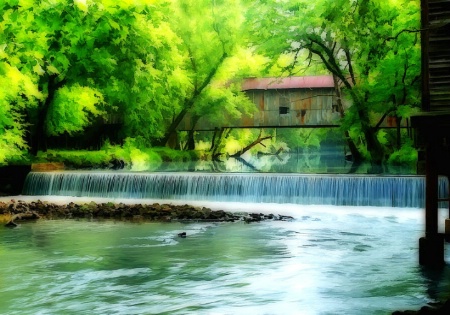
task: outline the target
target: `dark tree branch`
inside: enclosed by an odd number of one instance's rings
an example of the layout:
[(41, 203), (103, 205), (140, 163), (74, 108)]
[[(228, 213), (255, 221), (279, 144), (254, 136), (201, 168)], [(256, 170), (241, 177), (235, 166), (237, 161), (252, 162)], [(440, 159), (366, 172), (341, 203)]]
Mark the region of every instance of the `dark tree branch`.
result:
[(356, 85), (356, 81), (352, 63), (351, 56), (348, 46), (347, 38), (344, 38), (344, 42), (346, 46), (343, 48), (344, 54), (345, 52), (346, 59), (348, 66), (349, 71), (353, 85)]
[(224, 61), (228, 57), (225, 51), (220, 58), (199, 87), (195, 89), (194, 93), (190, 99), (185, 100), (185, 105), (184, 107), (172, 122), (168, 128), (166, 133), (158, 144), (162, 146), (165, 146), (170, 138), (170, 137), (176, 130), (176, 129), (183, 119), (187, 113), (194, 105), (198, 97), (208, 85), (216, 74), (220, 66)]
[(387, 111), (386, 111), (374, 127), (374, 130), (378, 130), (381, 125), (387, 116), (395, 110), (394, 108), (391, 108)]
[(397, 40), (400, 35), (404, 33), (419, 33), (428, 30), (428, 28), (424, 28), (424, 29), (413, 30), (405, 29), (402, 30), (395, 35), (390, 37), (385, 38), (384, 42), (383, 40), (383, 46), (387, 41)]
[(272, 136), (261, 137), (262, 133), (262, 130), (260, 130), (260, 134), (259, 134), (257, 139), (250, 144), (244, 148), (239, 152), (238, 152), (230, 156), (233, 157), (238, 157), (242, 155), (249, 150), (258, 144), (261, 144), (262, 141), (273, 138), (272, 137)]
[(403, 85), (403, 90), (402, 88), (403, 94), (403, 95), (402, 99), (401, 104), (403, 104), (406, 102), (407, 94), (406, 78), (409, 66), (408, 65), (408, 59), (406, 59), (405, 62), (404, 67), (404, 71), (402, 76), (402, 80), (401, 81)]
[[(306, 48), (319, 57), (325, 65), (328, 70), (333, 74), (337, 76), (346, 87), (352, 94), (352, 86), (342, 72), (336, 61), (335, 57), (327, 46), (320, 41), (312, 38), (310, 38), (311, 43), (313, 43), (319, 46), (323, 51), (321, 51), (312, 47), (312, 44)], [(356, 98), (356, 95), (353, 96)]]

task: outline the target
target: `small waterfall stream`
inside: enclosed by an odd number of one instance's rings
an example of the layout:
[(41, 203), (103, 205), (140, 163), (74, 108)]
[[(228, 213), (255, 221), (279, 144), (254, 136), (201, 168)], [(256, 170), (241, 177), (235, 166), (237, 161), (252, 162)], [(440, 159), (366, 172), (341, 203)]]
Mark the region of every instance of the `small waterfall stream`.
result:
[[(425, 207), (425, 176), (332, 175), (270, 174), (253, 173), (249, 174), (223, 173), (152, 173), (64, 171), (60, 172), (31, 172), (26, 178), (23, 195), (42, 195), (114, 198), (191, 200), (227, 201), (261, 203), (287, 203), (307, 205), (380, 206), (385, 207)], [(448, 196), (448, 180), (442, 176), (439, 180), (440, 199)], [(447, 203), (440, 203), (440, 207), (445, 207)]]

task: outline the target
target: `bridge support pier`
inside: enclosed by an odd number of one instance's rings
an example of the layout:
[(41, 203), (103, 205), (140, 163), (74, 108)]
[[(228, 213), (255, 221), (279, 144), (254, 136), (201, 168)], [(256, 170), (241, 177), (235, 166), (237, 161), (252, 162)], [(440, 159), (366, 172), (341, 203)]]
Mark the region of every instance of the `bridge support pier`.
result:
[(445, 265), (444, 254), (444, 235), (440, 234), (436, 234), (431, 236), (426, 236), (419, 239), (419, 264), (424, 266), (431, 267), (440, 267)]
[(450, 219), (446, 219), (445, 222), (445, 240), (448, 242), (450, 242)]
[(419, 263), (422, 265), (436, 267), (445, 265), (444, 252), (444, 235), (438, 232), (438, 203), (439, 199), (438, 172), (440, 150), (440, 144), (435, 139), (430, 138), (427, 144), (425, 154), (426, 187), (425, 191), (426, 195), (425, 214), (425, 237), (420, 238), (419, 243)]
[[(411, 117), (411, 126), (416, 129), (415, 136), (415, 145), (425, 153), (425, 167), (426, 183), (425, 192), (426, 196), (425, 209), (425, 236), (419, 240), (419, 261), (421, 265), (433, 267), (443, 266), (445, 263), (444, 248), (445, 244), (444, 239), (449, 238), (443, 233), (438, 231), (438, 205), (440, 201), (449, 201), (449, 196), (443, 196), (442, 200), (439, 197), (438, 174), (449, 177), (450, 173), (450, 111), (439, 111), (437, 112), (423, 112)], [(446, 233), (450, 231), (450, 219), (446, 221)]]

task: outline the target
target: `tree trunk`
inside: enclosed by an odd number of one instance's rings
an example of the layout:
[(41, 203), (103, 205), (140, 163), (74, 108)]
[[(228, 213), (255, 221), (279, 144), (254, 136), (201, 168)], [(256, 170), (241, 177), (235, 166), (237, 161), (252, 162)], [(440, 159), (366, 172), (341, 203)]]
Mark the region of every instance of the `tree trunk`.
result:
[(369, 119), (367, 112), (361, 109), (361, 104), (353, 104), (359, 107), (358, 112), (360, 120), (362, 126), (362, 130), (366, 141), (367, 149), (371, 156), (371, 162), (377, 165), (381, 164), (383, 160), (383, 150), (379, 141), (376, 136), (376, 129), (371, 127)]
[(218, 160), (218, 158), (220, 155), (220, 153), (218, 151), (222, 142), (224, 133), (225, 133), (226, 129), (227, 128), (221, 128), (216, 137), (216, 132), (214, 137), (216, 140), (214, 141), (214, 145), (212, 148), (212, 156), (213, 160)]
[(402, 118), (398, 116), (396, 116), (396, 139), (397, 149), (400, 150), (401, 146), (401, 124)]
[[(345, 139), (349, 148), (353, 161), (358, 162), (362, 161), (362, 157), (356, 146), (354, 142), (351, 138), (348, 130), (345, 130), (344, 133)], [(335, 89), (337, 101), (337, 106), (341, 119), (345, 117), (345, 111), (342, 102), (342, 95), (338, 79), (334, 74), (333, 77)]]
[(44, 102), (40, 102), (38, 108), (38, 112), (35, 131), (31, 136), (30, 151), (32, 155), (36, 156), (39, 150), (45, 151), (47, 150), (46, 139), (47, 138), (45, 128), (46, 124), (45, 123), (48, 111), (53, 100), (57, 90), (65, 84), (65, 80), (56, 83), (57, 75), (53, 75), (48, 78), (48, 92), (47, 97)]
[(195, 127), (197, 123), (200, 118), (200, 116), (196, 115), (194, 115), (192, 119), (192, 126), (188, 133), (187, 140), (186, 149), (189, 150), (195, 150), (195, 140), (194, 136), (195, 132)]
[(218, 134), (219, 130), (220, 129), (216, 127), (214, 130), (214, 132), (211, 144), (209, 151), (213, 151), (215, 147), (215, 144), (216, 138)]
[(227, 57), (227, 53), (224, 52), (217, 62), (217, 63), (211, 70), (205, 79), (200, 86), (195, 88), (191, 98), (186, 100), (184, 108), (180, 112), (172, 122), (166, 132), (164, 136), (158, 143), (159, 146), (166, 146), (167, 142), (173, 133), (175, 133), (178, 126), (181, 122), (185, 116), (191, 109), (195, 104), (198, 97), (203, 91), (210, 83), (216, 74), (219, 68)]
[[(383, 159), (383, 152), (380, 144), (377, 138), (376, 139), (375, 129), (371, 127), (369, 117), (364, 105), (364, 98), (357, 94), (354, 88), (354, 84), (349, 81), (341, 67), (338, 59), (334, 52), (335, 45), (331, 48), (324, 43), (321, 38), (311, 36), (309, 39), (311, 43), (306, 47), (310, 52), (315, 54), (320, 57), (326, 67), (332, 74), (336, 85), (337, 79), (338, 79), (342, 82), (349, 92), (353, 100), (353, 106), (357, 111), (358, 118), (362, 128), (362, 131), (366, 141), (367, 149), (370, 153), (372, 162), (379, 165)], [(349, 147), (355, 154), (354, 159), (362, 159), (361, 154), (354, 149), (353, 145), (350, 144)], [(350, 55), (346, 56), (349, 65), (351, 64)], [(314, 48), (313, 45), (318, 45), (318, 49)]]
[(176, 133), (176, 129), (185, 116), (189, 109), (188, 107), (184, 107), (172, 122), (165, 133), (165, 134), (162, 139), (160, 139), (157, 143), (158, 146), (166, 146), (171, 138), (173, 138), (174, 134)]

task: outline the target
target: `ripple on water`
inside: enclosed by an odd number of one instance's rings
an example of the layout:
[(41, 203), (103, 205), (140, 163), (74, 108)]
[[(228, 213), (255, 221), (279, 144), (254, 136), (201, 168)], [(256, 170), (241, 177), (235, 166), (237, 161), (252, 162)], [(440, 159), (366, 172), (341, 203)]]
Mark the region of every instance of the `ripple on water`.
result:
[[(335, 208), (323, 212), (302, 207), (299, 218), (291, 222), (265, 222), (258, 224), (180, 224), (132, 224), (120, 222), (81, 222), (71, 221), (45, 222), (29, 225), (13, 230), (1, 230), (0, 251), (9, 259), (0, 261), (0, 273), (9, 277), (0, 279), (0, 313), (9, 315), (48, 314), (251, 314), (352, 314), (355, 309), (364, 314), (380, 314), (407, 307), (420, 306), (449, 290), (448, 269), (437, 275), (426, 275), (416, 266), (417, 241), (422, 232), (421, 214), (412, 210), (402, 210), (387, 220), (389, 210), (343, 209), (341, 213)], [(178, 238), (177, 234), (186, 231), (187, 238)]]

